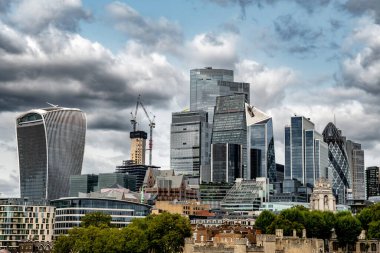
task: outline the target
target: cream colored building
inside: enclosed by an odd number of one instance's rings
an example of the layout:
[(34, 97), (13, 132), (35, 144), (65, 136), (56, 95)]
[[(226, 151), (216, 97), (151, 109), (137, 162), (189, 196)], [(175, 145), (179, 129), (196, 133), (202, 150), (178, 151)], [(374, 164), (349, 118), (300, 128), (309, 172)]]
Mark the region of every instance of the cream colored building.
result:
[(327, 211), (331, 211), (335, 212), (336, 210), (336, 200), (334, 196), (332, 191), (332, 187), (330, 183), (327, 179), (323, 178), (321, 178), (316, 181), (313, 191), (313, 192), (310, 198), (310, 209), (313, 210)]
[(156, 201), (155, 207), (152, 211), (153, 214), (156, 214), (161, 213), (165, 211), (173, 214), (190, 215), (203, 215), (209, 211), (210, 207), (210, 206), (206, 204), (200, 204), (202, 203), (195, 201), (197, 200), (191, 200), (189, 201)]
[(141, 165), (145, 165), (145, 159), (146, 145), (147, 133), (143, 131), (136, 131), (130, 133), (131, 142), (131, 146), (130, 153), (131, 160), (133, 160), (135, 164)]
[(46, 205), (45, 203), (28, 202), (27, 200), (14, 198), (16, 199), (0, 199), (0, 249), (18, 249), (18, 243), (23, 240), (32, 240), (40, 242), (48, 242), (52, 241), (55, 217), (55, 207)]

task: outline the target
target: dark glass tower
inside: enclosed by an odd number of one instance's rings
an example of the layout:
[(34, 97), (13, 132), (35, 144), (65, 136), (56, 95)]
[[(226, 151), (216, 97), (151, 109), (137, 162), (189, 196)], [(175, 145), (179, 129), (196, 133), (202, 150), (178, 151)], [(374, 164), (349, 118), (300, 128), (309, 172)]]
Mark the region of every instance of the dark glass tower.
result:
[(32, 110), (22, 114), (16, 119), (18, 153), (20, 173), (20, 188), (22, 198), (37, 199), (35, 200), (44, 199), (50, 200), (69, 195), (69, 180), (71, 175), (80, 175), (82, 168), (83, 157), (84, 151), (86, 127), (86, 119), (85, 114), (78, 109), (51, 107), (51, 108)]
[[(217, 97), (215, 112), (212, 131), (212, 137), (211, 144), (236, 144), (241, 145), (242, 150), (241, 152), (242, 166), (241, 170), (242, 172), (240, 177), (247, 178), (247, 129), (245, 109), (246, 102), (246, 97), (243, 93), (239, 95), (223, 96)], [(212, 157), (214, 154), (212, 151)], [(213, 157), (210, 159), (213, 160)]]
[(337, 197), (337, 204), (345, 204), (347, 191), (350, 187), (350, 183), (351, 179), (348, 158), (346, 149), (345, 138), (341, 134), (341, 133), (331, 121), (325, 128), (322, 134), (323, 134), (324, 141), (328, 144), (329, 149), (328, 153), (329, 159), (329, 164), (328, 166), (330, 174), (329, 178), (332, 182), (332, 186), (334, 193)]
[(206, 165), (209, 165), (210, 156), (209, 151), (210, 143), (209, 141), (211, 133), (207, 118), (207, 112), (203, 111), (186, 111), (182, 112), (177, 112), (172, 114), (171, 134), (170, 145), (170, 165), (171, 169), (174, 169), (176, 175), (187, 175), (196, 177), (200, 177), (201, 168), (205, 168)]
[(261, 177), (268, 177), (271, 183), (276, 181), (276, 167), (274, 147), (273, 129), (272, 124), (272, 119), (270, 119), (265, 122), (251, 126), (250, 136), (250, 143), (251, 153), (255, 159), (252, 161), (251, 159), (251, 170), (252, 178)]

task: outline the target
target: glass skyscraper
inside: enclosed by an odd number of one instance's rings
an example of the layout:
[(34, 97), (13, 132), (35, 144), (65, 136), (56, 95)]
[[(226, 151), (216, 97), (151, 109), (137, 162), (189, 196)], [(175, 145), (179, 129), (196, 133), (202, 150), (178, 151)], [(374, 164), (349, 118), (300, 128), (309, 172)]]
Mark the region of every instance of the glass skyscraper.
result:
[[(241, 155), (242, 162), (241, 163), (242, 167), (241, 171), (242, 171), (241, 177), (247, 178), (247, 127), (246, 123), (245, 106), (247, 101), (244, 93), (239, 95), (223, 96), (217, 97), (216, 104), (215, 112), (212, 131), (212, 138), (211, 143), (214, 144), (236, 144), (241, 145), (242, 150)], [(213, 170), (216, 168), (210, 168)], [(213, 160), (213, 157), (210, 159)]]
[(248, 145), (248, 179), (254, 179), (258, 177), (264, 177), (269, 178), (269, 182), (275, 182), (277, 173), (276, 168), (274, 144), (272, 118), (256, 108), (248, 105), (246, 105), (246, 114), (248, 129), (247, 127)]
[(364, 150), (361, 149), (361, 144), (354, 142), (350, 140), (347, 140), (346, 145), (348, 160), (350, 166), (351, 182), (352, 194), (352, 198), (356, 200), (362, 200), (366, 199), (365, 176), (364, 154)]
[(45, 199), (49, 200), (69, 195), (69, 180), (71, 175), (80, 175), (82, 168), (83, 157), (84, 151), (86, 127), (86, 118), (84, 113), (78, 109), (54, 107), (43, 109), (35, 109), (22, 114), (16, 119), (17, 140), (18, 148), (18, 156), (20, 172), (20, 184), (21, 198), (38, 199)]
[(214, 110), (216, 103), (216, 98), (219, 96), (224, 96), (236, 94), (244, 94), (246, 97), (246, 99), (249, 103), (250, 95), (249, 83), (234, 82), (233, 70), (217, 69), (213, 69), (209, 67), (202, 69), (196, 69), (190, 70), (190, 110), (192, 111), (203, 110), (208, 112), (208, 122), (212, 123), (213, 120)]
[(188, 175), (198, 177), (200, 176), (201, 169), (210, 164), (210, 141), (211, 130), (209, 127), (207, 116), (207, 112), (203, 111), (185, 111), (183, 112), (177, 112), (172, 114), (171, 134), (170, 145), (170, 167), (174, 170), (176, 175)]
[(299, 181), (304, 185), (309, 185), (312, 187), (318, 178), (327, 176), (328, 158), (328, 146), (323, 140), (322, 136), (314, 130), (314, 124), (308, 119), (302, 116), (291, 117), (291, 125), (285, 127), (285, 171), (284, 175), (285, 179), (295, 179)]
[(323, 132), (323, 136), (324, 140), (328, 145), (329, 150), (328, 152), (329, 160), (329, 164), (328, 168), (329, 172), (329, 179), (332, 183), (333, 192), (337, 197), (337, 204), (345, 204), (347, 191), (350, 187), (351, 178), (348, 159), (346, 148), (346, 143), (345, 138), (341, 135), (341, 131), (338, 130), (334, 124), (330, 122), (325, 128)]

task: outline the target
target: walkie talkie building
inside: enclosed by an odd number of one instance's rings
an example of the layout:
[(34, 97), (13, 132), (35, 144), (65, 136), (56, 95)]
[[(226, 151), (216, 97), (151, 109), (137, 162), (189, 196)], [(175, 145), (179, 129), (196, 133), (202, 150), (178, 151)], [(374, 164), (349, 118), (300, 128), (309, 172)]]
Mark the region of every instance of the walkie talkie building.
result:
[(69, 180), (71, 175), (78, 175), (81, 173), (85, 143), (86, 125), (86, 117), (84, 113), (78, 109), (55, 107), (41, 109), (36, 109), (23, 113), (16, 120), (16, 126), (18, 150), (18, 156), (20, 172), (20, 189), (22, 198), (28, 198), (32, 200), (43, 199), (51, 200), (60, 198), (69, 194)]

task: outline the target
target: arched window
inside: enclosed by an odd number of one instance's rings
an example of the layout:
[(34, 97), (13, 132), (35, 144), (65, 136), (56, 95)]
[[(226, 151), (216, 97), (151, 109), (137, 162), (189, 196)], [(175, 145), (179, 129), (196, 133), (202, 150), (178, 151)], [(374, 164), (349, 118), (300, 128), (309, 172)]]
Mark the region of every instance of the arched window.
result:
[(372, 243), (371, 246), (371, 251), (376, 252), (377, 251), (377, 247), (375, 243)]

